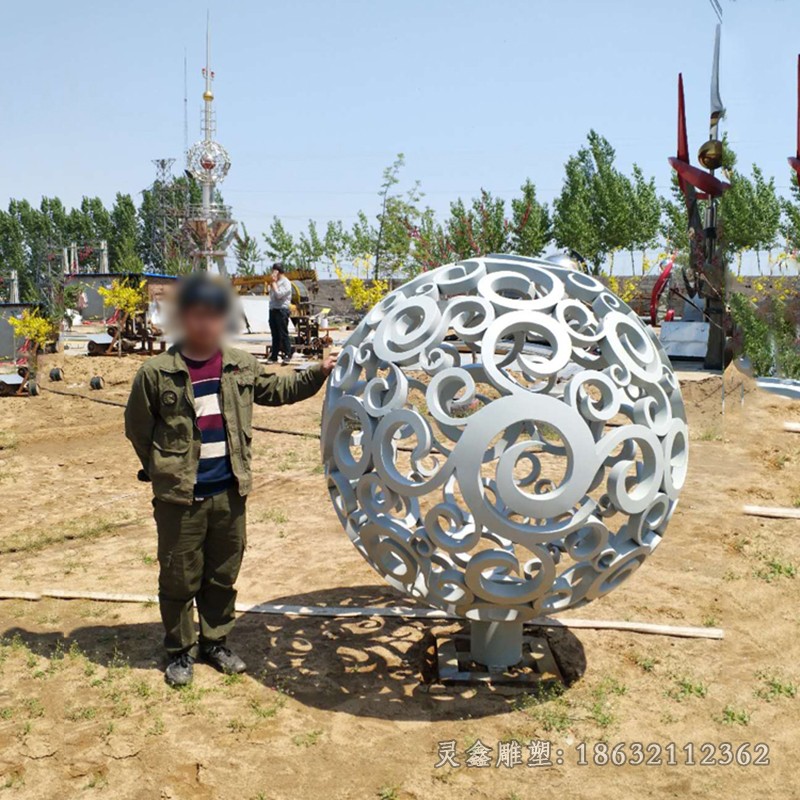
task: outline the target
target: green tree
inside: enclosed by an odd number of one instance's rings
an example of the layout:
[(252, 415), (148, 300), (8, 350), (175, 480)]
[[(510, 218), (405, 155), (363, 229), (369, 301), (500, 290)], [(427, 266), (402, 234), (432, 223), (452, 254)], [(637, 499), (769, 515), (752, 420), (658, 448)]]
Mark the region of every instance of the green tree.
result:
[(430, 208), (426, 208), (421, 215), (416, 229), (412, 235), (414, 239), (412, 253), (415, 271), (425, 271), (450, 262), (457, 260), (461, 257), (455, 250), (446, 227), (436, 219), (435, 212)]
[(755, 251), (759, 270), (761, 272), (760, 251), (770, 250), (776, 245), (781, 223), (781, 203), (777, 195), (773, 178), (767, 180), (758, 166), (753, 164), (751, 178), (733, 169), (728, 174), (731, 187), (722, 197), (719, 207), (719, 213), (724, 232), (723, 243), (728, 252), (737, 256), (741, 270), (741, 256), (744, 251)]
[(451, 261), (494, 253), (513, 253), (532, 256), (540, 255), (551, 237), (549, 208), (537, 200), (535, 185), (527, 179), (521, 188), (521, 196), (511, 199), (511, 219), (507, 218), (504, 200), (493, 196), (488, 190), (482, 189), (479, 197), (473, 199), (468, 207), (460, 197), (451, 203), (449, 217), (443, 222), (438, 221), (432, 209), (428, 208), (421, 214), (412, 236), (414, 243), (412, 255), (416, 270), (432, 268)]
[(294, 268), (298, 266), (298, 256), (294, 237), (288, 232), (280, 219), (274, 216), (269, 231), (263, 234), (265, 245), (265, 253), (270, 259), (280, 261), (288, 268)]
[(237, 274), (244, 276), (252, 276), (256, 274), (258, 266), (262, 259), (262, 255), (258, 246), (257, 239), (249, 234), (245, 225), (242, 222), (242, 234), (237, 234), (234, 244), (234, 253), (236, 258), (237, 268)]
[(120, 272), (142, 272), (143, 266), (138, 250), (139, 236), (139, 225), (136, 207), (130, 195), (117, 192), (111, 215), (111, 234), (109, 238), (109, 258), (111, 271)]
[(565, 166), (565, 177), (560, 195), (554, 202), (553, 234), (559, 246), (577, 251), (586, 259), (593, 273), (599, 273), (606, 258), (610, 258), (613, 271), (613, 255), (618, 251), (631, 249), (634, 235), (631, 225), (631, 211), (634, 205), (634, 184), (614, 166), (615, 151), (606, 139), (593, 130), (587, 136), (587, 146), (580, 148), (577, 154), (569, 158)]
[(397, 187), (400, 182), (400, 173), (405, 163), (405, 157), (401, 152), (384, 171), (382, 181), (378, 195), (380, 199), (380, 210), (376, 217), (376, 224), (372, 223), (366, 212), (360, 211), (354, 224), (344, 238), (349, 258), (354, 259), (373, 256), (373, 279), (390, 277), (413, 270), (411, 259), (413, 235), (420, 217), (419, 202), (422, 196), (418, 182), (405, 192), (397, 191)]
[(654, 178), (646, 179), (638, 165), (634, 163), (631, 188), (630, 231), (628, 244), (631, 257), (631, 268), (634, 272), (634, 251), (641, 252), (644, 264), (647, 249), (653, 247), (657, 242), (661, 227), (662, 204), (657, 192)]
[(510, 243), (512, 251), (518, 255), (529, 256), (538, 256), (543, 252), (551, 237), (551, 223), (549, 211), (547, 205), (539, 203), (536, 197), (536, 188), (531, 180), (527, 179), (521, 188), (521, 197), (512, 199), (511, 203), (512, 211), (510, 230)]
[(783, 214), (781, 228), (781, 232), (785, 239), (787, 248), (796, 254), (800, 249), (800, 187), (797, 173), (792, 171), (790, 182), (791, 199), (782, 199), (781, 206)]
[(9, 279), (12, 271), (16, 271), (20, 282), (20, 292), (21, 298), (31, 298), (34, 287), (27, 269), (24, 232), (19, 219), (12, 213), (0, 211), (0, 279), (5, 284)]
[(110, 213), (103, 203), (101, 199), (97, 197), (91, 198), (83, 196), (80, 208), (82, 214), (88, 221), (89, 238), (94, 241), (98, 242), (104, 240), (108, 241), (112, 235), (113, 227)]

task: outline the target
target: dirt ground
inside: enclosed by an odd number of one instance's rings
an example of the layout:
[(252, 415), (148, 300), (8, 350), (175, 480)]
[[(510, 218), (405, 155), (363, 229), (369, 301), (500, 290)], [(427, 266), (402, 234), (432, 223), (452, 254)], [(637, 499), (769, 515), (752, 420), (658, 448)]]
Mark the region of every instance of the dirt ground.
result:
[[(251, 667), (248, 676), (229, 678), (198, 665), (194, 687), (176, 692), (163, 684), (158, 610), (154, 605), (58, 600), (0, 602), (0, 798), (237, 798), (243, 800), (481, 798), (523, 800), (544, 796), (576, 798), (800, 797), (795, 758), (800, 738), (800, 613), (800, 522), (742, 516), (742, 504), (800, 505), (800, 435), (782, 432), (783, 420), (800, 420), (800, 405), (747, 388), (742, 408), (737, 377), (728, 381), (725, 416), (721, 414), (721, 378), (689, 376), (684, 385), (692, 437), (688, 483), (663, 544), (629, 583), (574, 615), (724, 628), (725, 640), (682, 639), (607, 631), (549, 629), (548, 640), (570, 684), (565, 690), (508, 694), (485, 687), (431, 693), (428, 682), (433, 634), (459, 626), (417, 621), (243, 615), (232, 640)], [(122, 403), (138, 361), (55, 356), (43, 359), (41, 397), (0, 400), (0, 592), (60, 589), (154, 594), (157, 571), (149, 486), (135, 481), (137, 463), (122, 433)], [(329, 503), (315, 438), (258, 432), (254, 444), (256, 486), (249, 504), (249, 543), (238, 590), (242, 601), (366, 605), (410, 602), (390, 592), (349, 543)], [(320, 427), (320, 396), (294, 408), (256, 410), (256, 425), (315, 434)], [(500, 742), (550, 742), (552, 766), (528, 766), (529, 749), (522, 748), (523, 765), (495, 767)], [(629, 760), (641, 742), (649, 764), (616, 766), (602, 755), (620, 742)], [(491, 748), (492, 767), (466, 767), (464, 751), (479, 742)], [(460, 767), (436, 767), (440, 742), (455, 741)], [(65, 382), (51, 384), (44, 377), (54, 363), (64, 365)], [(761, 754), (757, 742), (769, 746), (768, 765), (740, 764)], [(87, 385), (92, 374), (103, 374), (107, 388), (95, 393)], [(113, 404), (55, 394), (47, 389), (84, 394)]]

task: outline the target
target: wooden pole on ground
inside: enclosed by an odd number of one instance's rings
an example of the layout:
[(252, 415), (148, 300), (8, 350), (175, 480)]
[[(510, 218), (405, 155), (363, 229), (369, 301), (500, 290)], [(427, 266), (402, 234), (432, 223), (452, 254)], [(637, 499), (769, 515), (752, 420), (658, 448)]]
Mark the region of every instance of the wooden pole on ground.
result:
[(743, 507), (743, 513), (747, 515), (754, 516), (781, 519), (800, 519), (800, 508), (768, 507), (748, 505)]
[[(254, 604), (236, 603), (236, 612), (277, 615), (350, 618), (362, 617), (404, 618), (438, 620), (460, 620), (460, 617), (452, 616), (439, 609), (395, 606), (383, 607), (358, 607), (316, 606), (264, 603)], [(526, 621), (526, 625), (544, 627), (563, 627), (577, 629), (598, 629), (689, 638), (724, 639), (724, 631), (718, 628), (664, 625), (655, 623), (610, 620), (558, 619), (543, 617)], [(0, 600), (16, 599), (35, 601), (46, 599), (89, 600), (101, 602), (117, 602), (147, 604), (157, 603), (157, 596), (148, 595), (53, 589), (46, 589), (40, 592), (0, 590)]]

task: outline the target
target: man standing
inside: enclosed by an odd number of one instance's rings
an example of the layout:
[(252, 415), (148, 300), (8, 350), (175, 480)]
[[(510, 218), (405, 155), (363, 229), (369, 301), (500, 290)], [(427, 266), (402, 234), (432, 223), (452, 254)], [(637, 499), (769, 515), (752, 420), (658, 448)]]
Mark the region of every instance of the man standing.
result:
[(284, 365), (292, 359), (293, 349), (289, 334), (290, 307), (292, 292), (291, 282), (285, 276), (285, 269), (282, 263), (278, 262), (273, 265), (272, 280), (269, 289), (269, 319), (271, 338), (271, 346), (270, 359), (273, 363), (278, 361), (279, 353), (283, 353)]
[[(188, 685), (193, 678), (193, 664), (198, 656), (225, 673), (244, 672), (245, 663), (227, 647), (226, 639), (234, 624), (235, 588), (246, 540), (246, 498), (251, 486), (252, 404), (276, 406), (309, 398), (321, 388), (337, 361), (332, 356), (302, 372), (279, 376), (264, 371), (253, 355), (223, 344), (231, 309), (231, 294), (225, 285), (201, 272), (184, 280), (177, 293), (178, 318), (182, 329), (179, 343), (144, 364), (135, 377), (125, 413), (125, 430), (142, 464), (140, 479), (152, 481), (154, 513), (158, 533), (159, 601), (169, 663), (164, 674), (170, 686)], [(193, 602), (199, 612), (200, 633), (198, 642), (193, 615)]]

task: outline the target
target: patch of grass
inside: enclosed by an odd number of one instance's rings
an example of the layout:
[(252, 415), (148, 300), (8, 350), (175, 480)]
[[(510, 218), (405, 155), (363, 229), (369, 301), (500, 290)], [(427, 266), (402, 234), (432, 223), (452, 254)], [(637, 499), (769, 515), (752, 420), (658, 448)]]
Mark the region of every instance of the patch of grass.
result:
[(743, 554), (747, 545), (751, 542), (746, 538), (736, 537), (729, 545), (730, 549), (734, 552), (738, 554)]
[(763, 684), (755, 692), (755, 696), (765, 701), (770, 702), (782, 697), (793, 698), (797, 697), (798, 689), (797, 684), (790, 680), (783, 679), (778, 676), (761, 672), (756, 674)]
[(255, 699), (251, 700), (249, 705), (252, 711), (259, 717), (263, 719), (267, 719), (275, 717), (278, 711), (285, 705), (286, 701), (285, 697), (279, 697), (277, 701), (273, 705), (267, 706), (263, 706)]
[(297, 454), (295, 451), (291, 450), (285, 453), (277, 465), (278, 472), (285, 472), (291, 469), (296, 464)]
[(269, 509), (262, 514), (259, 518), (258, 522), (271, 522), (277, 524), (286, 524), (289, 520), (289, 516), (283, 509)]
[(396, 786), (391, 786), (387, 785), (379, 788), (376, 794), (377, 800), (399, 800), (399, 788)]
[(0, 720), (8, 720), (12, 719), (14, 712), (11, 707), (4, 707), (0, 709)]
[(147, 566), (154, 566), (157, 562), (157, 558), (149, 553), (141, 553), (141, 559), (142, 563)]
[(762, 561), (763, 566), (754, 570), (753, 575), (769, 583), (781, 578), (795, 578), (797, 574), (797, 568), (794, 563), (786, 560), (779, 556), (759, 554), (759, 557)]
[(546, 681), (536, 685), (534, 690), (520, 697), (515, 704), (515, 709), (523, 712), (540, 724), (545, 731), (565, 732), (573, 722), (570, 703), (564, 696), (564, 686), (556, 681)]
[(243, 682), (244, 678), (242, 674), (225, 674), (221, 682), (227, 687), (235, 686), (240, 684)]
[(70, 721), (86, 721), (95, 719), (98, 710), (92, 706), (87, 706), (85, 707), (77, 707), (72, 709), (65, 714), (66, 719)]
[(41, 701), (35, 697), (33, 697), (24, 699), (22, 705), (29, 719), (39, 718), (45, 716), (45, 710)]
[(707, 615), (702, 618), (702, 625), (705, 627), (716, 627), (718, 624), (718, 618), (713, 615)]
[(622, 696), (627, 693), (627, 687), (609, 675), (603, 679), (599, 687), (595, 691), (596, 694), (601, 694), (604, 696), (610, 694)]
[(242, 733), (247, 729), (247, 725), (239, 719), (231, 719), (227, 724), (227, 729), (233, 733)]
[(608, 727), (615, 721), (615, 717), (604, 701), (597, 700), (589, 706), (589, 719), (602, 728)]
[(714, 442), (719, 442), (723, 440), (721, 433), (717, 430), (713, 428), (709, 428), (701, 431), (696, 437), (697, 441)]
[(6, 431), (0, 431), (0, 451), (8, 451), (16, 449), (18, 445), (18, 437), (13, 433)]
[(772, 453), (766, 459), (766, 463), (769, 468), (776, 470), (782, 470), (791, 459), (788, 455), (780, 453)]
[(149, 698), (153, 693), (152, 687), (150, 685), (146, 680), (142, 679), (134, 682), (132, 686), (132, 689), (135, 695), (142, 698)]
[(659, 661), (655, 658), (638, 653), (634, 653), (628, 656), (628, 658), (631, 662), (640, 668), (645, 672), (653, 672)]
[(108, 785), (108, 780), (106, 775), (102, 772), (93, 772), (85, 788), (106, 788)]
[(52, 545), (70, 541), (90, 540), (98, 538), (104, 534), (114, 530), (121, 525), (126, 524), (129, 520), (125, 518), (116, 520), (106, 519), (92, 519), (88, 521), (73, 521), (44, 532), (36, 527), (24, 529), (18, 533), (5, 538), (0, 547), (0, 555), (32, 552), (44, 549)]
[(620, 696), (626, 694), (628, 688), (610, 676), (606, 676), (599, 685), (592, 690), (593, 701), (588, 708), (589, 719), (599, 726), (605, 728), (614, 723), (615, 717), (610, 706), (610, 696)]
[(665, 694), (670, 698), (679, 702), (695, 697), (704, 698), (707, 694), (707, 685), (701, 682), (696, 682), (686, 677), (676, 678), (675, 685)]
[(163, 719), (160, 717), (156, 717), (153, 722), (150, 728), (146, 731), (146, 735), (151, 736), (158, 736), (163, 735), (166, 729)]
[(210, 689), (204, 689), (194, 684), (186, 686), (175, 687), (181, 702), (186, 710), (186, 713), (192, 714), (196, 713), (199, 709), (202, 698), (209, 693)]
[(296, 735), (291, 739), (295, 745), (299, 747), (312, 747), (318, 743), (323, 734), (323, 731), (317, 729), (301, 734)]
[(3, 789), (18, 789), (25, 786), (24, 776), (20, 773), (15, 771), (5, 776), (2, 786)]
[(320, 464), (315, 465), (311, 471), (312, 474), (316, 475), (323, 474), (325, 469), (324, 464), (320, 463)]
[(745, 726), (749, 724), (750, 718), (750, 713), (743, 709), (736, 709), (730, 704), (725, 707), (721, 713), (719, 720), (722, 724)]

